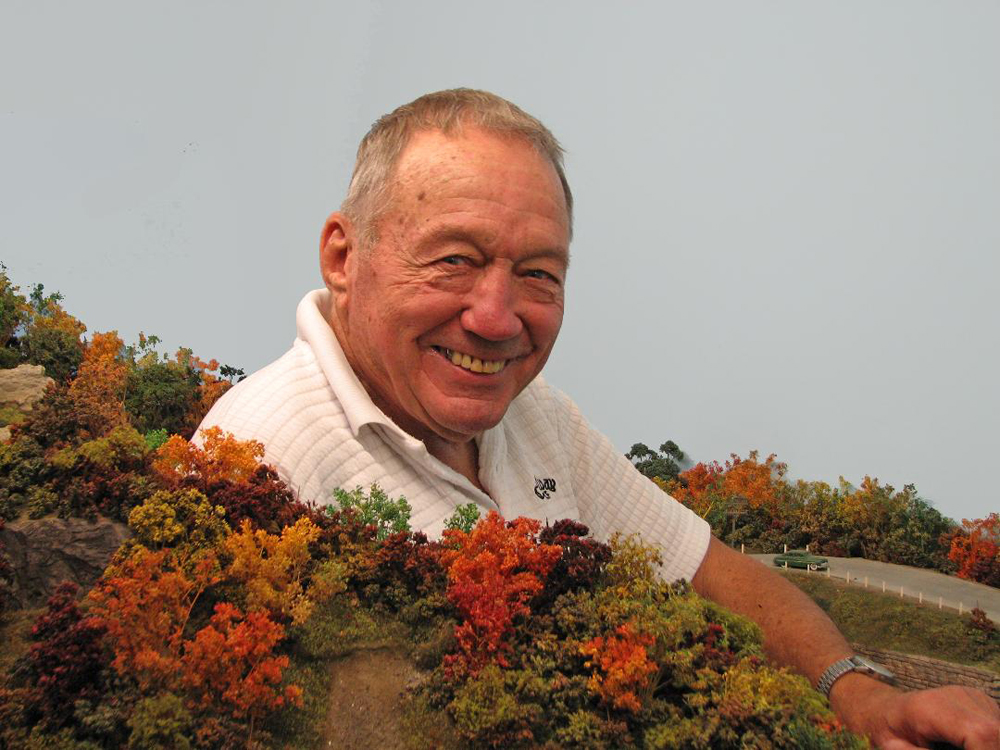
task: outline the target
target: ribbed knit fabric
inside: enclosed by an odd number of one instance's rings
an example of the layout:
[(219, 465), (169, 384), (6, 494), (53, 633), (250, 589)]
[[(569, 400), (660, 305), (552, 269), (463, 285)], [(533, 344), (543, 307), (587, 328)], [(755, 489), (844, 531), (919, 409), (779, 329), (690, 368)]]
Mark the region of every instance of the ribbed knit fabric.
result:
[(239, 383), (219, 400), (203, 421), (202, 427), (216, 425), (242, 439), (255, 439), (265, 444), (265, 459), (301, 499), (329, 505), (334, 488), (368, 487), (376, 482), (392, 497), (404, 496), (412, 507), (411, 527), (437, 537), (458, 505), (473, 502), (484, 512), (495, 509), (506, 518), (525, 516), (552, 522), (566, 517), (586, 524), (597, 539), (606, 540), (613, 532), (636, 533), (662, 549), (665, 579), (692, 578), (707, 549), (710, 533), (707, 523), (668, 496), (635, 469), (602, 435), (589, 426), (571, 400), (537, 377), (512, 403), (500, 424), (478, 436), (480, 481), (490, 494), (483, 493), (467, 479), (429, 454), (422, 442), (402, 431), (374, 404), (351, 369), (323, 313), (329, 306), (328, 290), (317, 290), (305, 296), (297, 309), (297, 338), (289, 353)]

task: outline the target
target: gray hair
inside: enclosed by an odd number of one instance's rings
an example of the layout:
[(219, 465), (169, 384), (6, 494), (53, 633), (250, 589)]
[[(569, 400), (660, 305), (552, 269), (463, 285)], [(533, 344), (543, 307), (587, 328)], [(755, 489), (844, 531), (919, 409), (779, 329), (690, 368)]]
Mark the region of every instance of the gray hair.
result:
[(377, 120), (360, 144), (347, 197), (340, 210), (355, 223), (363, 249), (370, 249), (377, 241), (376, 225), (379, 218), (391, 206), (393, 173), (399, 158), (414, 132), (437, 129), (447, 135), (461, 134), (463, 126), (472, 126), (501, 134), (524, 138), (544, 157), (549, 160), (557, 172), (564, 194), (572, 237), (573, 197), (563, 168), (563, 149), (550, 131), (536, 118), (528, 114), (512, 103), (490, 92), (464, 88), (459, 88), (427, 94), (398, 108)]

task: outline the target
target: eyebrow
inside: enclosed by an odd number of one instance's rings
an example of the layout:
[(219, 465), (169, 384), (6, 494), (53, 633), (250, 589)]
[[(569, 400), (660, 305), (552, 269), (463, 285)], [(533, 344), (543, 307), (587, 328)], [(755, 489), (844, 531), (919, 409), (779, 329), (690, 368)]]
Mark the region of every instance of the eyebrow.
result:
[(570, 263), (570, 254), (568, 249), (552, 248), (550, 249), (545, 249), (532, 253), (522, 260), (526, 261), (533, 260), (540, 258), (552, 258), (560, 262), (564, 263), (564, 268), (568, 270)]

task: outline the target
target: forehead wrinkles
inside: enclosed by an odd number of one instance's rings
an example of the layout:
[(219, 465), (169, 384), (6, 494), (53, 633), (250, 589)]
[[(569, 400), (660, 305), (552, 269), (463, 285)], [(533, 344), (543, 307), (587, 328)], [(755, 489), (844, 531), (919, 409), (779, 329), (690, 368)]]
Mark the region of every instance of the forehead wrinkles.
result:
[[(515, 138), (496, 137), (491, 134), (467, 133), (468, 137), (447, 136), (437, 131), (426, 131), (416, 134), (400, 156), (390, 181), (386, 207), (379, 221), (382, 231), (406, 232), (423, 223), (447, 216), (451, 212), (446, 202), (455, 199), (455, 215), (463, 213), (468, 205), (483, 201), (510, 211), (512, 217), (543, 195), (540, 205), (550, 204), (551, 213), (547, 218), (560, 223), (567, 221), (565, 198), (555, 167), (528, 142)], [(539, 214), (529, 207), (527, 212)], [(550, 213), (543, 209), (541, 215)]]

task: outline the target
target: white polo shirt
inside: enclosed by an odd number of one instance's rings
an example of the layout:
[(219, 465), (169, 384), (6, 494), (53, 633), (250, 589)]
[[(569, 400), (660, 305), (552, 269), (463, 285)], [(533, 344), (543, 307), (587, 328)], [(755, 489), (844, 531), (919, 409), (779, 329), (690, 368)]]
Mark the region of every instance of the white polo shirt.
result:
[(329, 292), (324, 289), (308, 293), (297, 308), (297, 338), (288, 353), (232, 388), (213, 407), (200, 426), (216, 425), (242, 439), (255, 439), (265, 444), (265, 459), (300, 499), (330, 505), (334, 488), (368, 487), (376, 482), (392, 497), (404, 496), (412, 507), (411, 527), (437, 538), (458, 505), (474, 502), (483, 514), (492, 509), (509, 519), (525, 516), (551, 522), (566, 518), (583, 522), (599, 540), (606, 540), (613, 532), (639, 533), (646, 542), (660, 546), (664, 559), (663, 574), (668, 580), (693, 577), (707, 549), (710, 533), (708, 524), (645, 478), (599, 433), (590, 427), (568, 397), (536, 378), (511, 404), (501, 423), (478, 436), (479, 478), (487, 493), (428, 453), (423, 443), (402, 430), (373, 403), (348, 362), (322, 311), (329, 308)]

